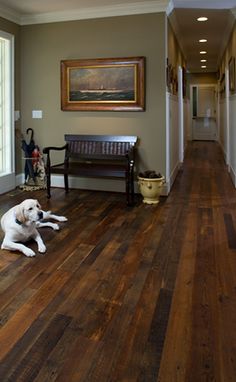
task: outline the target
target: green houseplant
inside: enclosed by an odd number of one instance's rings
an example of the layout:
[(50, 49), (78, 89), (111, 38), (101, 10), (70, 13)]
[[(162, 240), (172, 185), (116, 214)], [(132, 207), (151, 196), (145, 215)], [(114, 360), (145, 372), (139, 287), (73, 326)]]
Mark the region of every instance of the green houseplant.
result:
[(164, 177), (159, 173), (154, 172), (156, 171), (150, 170), (146, 170), (148, 171), (141, 172), (139, 173), (138, 178), (138, 182), (141, 194), (142, 194), (143, 198), (143, 202), (149, 204), (155, 204), (159, 203), (159, 198), (162, 186), (164, 183)]

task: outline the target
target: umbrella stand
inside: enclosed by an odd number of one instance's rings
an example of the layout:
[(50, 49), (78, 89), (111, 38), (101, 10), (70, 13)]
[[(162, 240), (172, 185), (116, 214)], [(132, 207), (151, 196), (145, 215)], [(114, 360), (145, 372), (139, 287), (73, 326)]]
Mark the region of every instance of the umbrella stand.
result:
[(35, 184), (35, 176), (32, 163), (32, 153), (35, 147), (35, 143), (33, 139), (34, 132), (32, 128), (28, 128), (26, 132), (27, 134), (31, 131), (31, 135), (30, 140), (28, 144), (27, 143), (23, 138), (22, 142), (21, 147), (24, 152), (25, 156), (24, 155), (25, 162), (25, 166), (24, 170), (25, 174), (25, 185), (29, 179), (28, 178), (34, 179), (33, 180)]
[(25, 165), (24, 170), (24, 174), (25, 178), (24, 180), (24, 184), (27, 190), (31, 189), (40, 188), (45, 188), (45, 168), (43, 158), (40, 152), (39, 147), (35, 143), (34, 138), (34, 132), (32, 128), (28, 128), (26, 132), (27, 134), (31, 132), (29, 143), (27, 143), (23, 138), (21, 143), (21, 147), (24, 152)]

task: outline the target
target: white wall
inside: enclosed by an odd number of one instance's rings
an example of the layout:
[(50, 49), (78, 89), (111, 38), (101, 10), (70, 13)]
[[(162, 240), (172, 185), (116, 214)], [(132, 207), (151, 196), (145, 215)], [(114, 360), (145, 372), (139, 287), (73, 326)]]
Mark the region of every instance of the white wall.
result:
[(190, 100), (188, 99), (184, 99), (184, 149), (186, 149), (188, 141), (191, 140), (191, 120), (190, 116), (191, 116), (190, 104)]
[(224, 98), (220, 100), (220, 105), (219, 128), (219, 142), (221, 146), (224, 156), (226, 162), (227, 154), (227, 132), (226, 128), (227, 124), (226, 102), (226, 98)]
[(180, 134), (179, 127), (179, 109), (178, 96), (167, 93), (169, 108), (169, 150), (168, 154), (169, 158), (168, 157), (169, 163), (169, 189), (171, 188), (178, 172), (179, 166), (179, 158), (180, 142), (179, 138)]

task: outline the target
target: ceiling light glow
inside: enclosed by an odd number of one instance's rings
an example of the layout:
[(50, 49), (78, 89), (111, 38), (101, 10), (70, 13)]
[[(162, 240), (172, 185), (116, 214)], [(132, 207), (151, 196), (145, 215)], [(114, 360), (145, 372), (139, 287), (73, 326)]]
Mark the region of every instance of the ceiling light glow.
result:
[(206, 65), (202, 65), (201, 68), (206, 68), (207, 66)]
[(207, 42), (207, 39), (200, 39), (199, 41), (200, 43), (204, 43)]
[(204, 51), (200, 51), (200, 54), (206, 54), (208, 52)]
[(202, 64), (203, 63), (208, 61), (205, 59), (201, 59)]
[(196, 19), (198, 20), (196, 21), (203, 22), (208, 20), (208, 18), (203, 16)]

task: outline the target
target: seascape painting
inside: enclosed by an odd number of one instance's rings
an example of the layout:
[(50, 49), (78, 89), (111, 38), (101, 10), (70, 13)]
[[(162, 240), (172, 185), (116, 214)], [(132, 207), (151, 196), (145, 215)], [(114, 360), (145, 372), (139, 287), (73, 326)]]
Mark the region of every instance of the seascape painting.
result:
[(141, 56), (139, 57), (117, 58), (83, 59), (73, 60), (65, 60), (61, 61), (61, 110), (66, 111), (143, 111), (145, 107), (144, 80), (144, 68), (145, 58)]
[(111, 66), (110, 67), (70, 68), (69, 73), (70, 92), (69, 97), (70, 102), (78, 101), (85, 102), (103, 102), (101, 101), (114, 102), (124, 101), (129, 102), (135, 102), (135, 66), (121, 66), (119, 67)]

